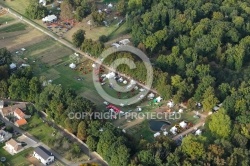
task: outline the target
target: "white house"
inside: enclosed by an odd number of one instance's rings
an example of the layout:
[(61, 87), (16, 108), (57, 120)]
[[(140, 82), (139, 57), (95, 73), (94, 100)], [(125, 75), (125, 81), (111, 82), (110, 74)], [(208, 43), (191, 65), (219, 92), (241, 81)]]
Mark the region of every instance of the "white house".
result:
[(18, 142), (13, 139), (11, 139), (5, 143), (5, 147), (4, 148), (11, 154), (15, 154), (23, 150), (23, 148), (21, 144), (21, 143)]
[(34, 151), (33, 156), (41, 162), (42, 164), (47, 165), (51, 164), (54, 160), (54, 155), (43, 147), (41, 146), (37, 146), (39, 147), (36, 147)]

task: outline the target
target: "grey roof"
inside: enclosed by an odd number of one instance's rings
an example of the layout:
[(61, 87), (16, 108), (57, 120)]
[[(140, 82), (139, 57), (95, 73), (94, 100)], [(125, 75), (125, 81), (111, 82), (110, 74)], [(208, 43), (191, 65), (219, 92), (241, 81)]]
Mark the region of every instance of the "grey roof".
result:
[(38, 154), (39, 156), (45, 160), (46, 160), (51, 156), (53, 156), (53, 154), (43, 147), (41, 146), (39, 146), (35, 148), (34, 152)]

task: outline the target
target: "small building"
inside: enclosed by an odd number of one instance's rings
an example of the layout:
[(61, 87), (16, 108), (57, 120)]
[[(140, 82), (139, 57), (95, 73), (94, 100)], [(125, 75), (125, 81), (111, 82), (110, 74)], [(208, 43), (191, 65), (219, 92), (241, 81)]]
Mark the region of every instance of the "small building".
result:
[(14, 115), (14, 112), (16, 108), (18, 108), (22, 110), (26, 110), (26, 104), (24, 103), (18, 103), (20, 104), (11, 105), (13, 106), (4, 107), (1, 109), (0, 110), (1, 115), (4, 117), (11, 115), (15, 116)]
[(8, 152), (12, 154), (16, 154), (21, 151), (23, 150), (23, 148), (21, 144), (22, 143), (20, 143), (13, 139), (11, 139), (5, 143), (5, 148)]
[(0, 130), (0, 143), (2, 143), (10, 139), (11, 137), (12, 139), (12, 134), (6, 131), (2, 130)]
[(16, 121), (15, 124), (17, 127), (23, 126), (23, 125), (27, 124), (27, 123), (26, 119), (20, 119)]
[(16, 108), (14, 112), (14, 116), (18, 119), (20, 120), (21, 119), (25, 119), (26, 116), (20, 108)]
[(53, 15), (49, 15), (42, 19), (43, 22), (52, 22), (57, 20), (57, 16)]
[(33, 153), (33, 156), (41, 162), (42, 164), (47, 165), (51, 164), (54, 160), (54, 155), (46, 149), (44, 147), (40, 146), (39, 146), (37, 147), (36, 147)]

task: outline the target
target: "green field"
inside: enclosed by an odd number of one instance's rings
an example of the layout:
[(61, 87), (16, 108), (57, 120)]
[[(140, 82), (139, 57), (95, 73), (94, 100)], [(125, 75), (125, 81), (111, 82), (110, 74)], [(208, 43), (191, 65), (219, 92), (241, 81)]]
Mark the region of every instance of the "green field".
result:
[(13, 155), (13, 156), (3, 149), (3, 146), (6, 144), (0, 144), (0, 157), (6, 157), (6, 159), (5, 164), (8, 165), (13, 166), (28, 165), (32, 164), (27, 160), (26, 156), (27, 157), (32, 153), (33, 149), (34, 148), (29, 148), (22, 151), (15, 155)]
[(33, 116), (29, 119), (27, 129), (28, 129), (27, 131), (32, 135), (38, 139), (43, 142), (46, 142), (47, 139), (52, 136), (53, 131), (54, 132), (53, 128), (46, 123), (44, 123), (42, 119), (39, 117), (35, 115)]
[(14, 20), (14, 18), (4, 15), (5, 16), (1, 16), (0, 19), (0, 24), (5, 24), (7, 21), (8, 23)]
[(26, 0), (5, 0), (4, 2), (0, 2), (1, 3), (11, 8), (12, 8), (18, 12), (22, 14), (26, 13), (25, 12), (26, 7), (29, 5), (28, 1)]
[(27, 25), (22, 23), (17, 23), (13, 24), (3, 28), (0, 28), (0, 32), (12, 32), (25, 30), (27, 27)]

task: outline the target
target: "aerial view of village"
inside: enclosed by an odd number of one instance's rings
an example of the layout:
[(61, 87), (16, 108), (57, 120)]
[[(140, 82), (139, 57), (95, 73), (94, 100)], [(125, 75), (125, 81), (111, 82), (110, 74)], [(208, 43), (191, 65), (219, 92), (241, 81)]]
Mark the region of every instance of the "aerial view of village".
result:
[(0, 166), (122, 166), (250, 166), (250, 0), (235, 1), (231, 0), (109, 0), (0, 0)]

